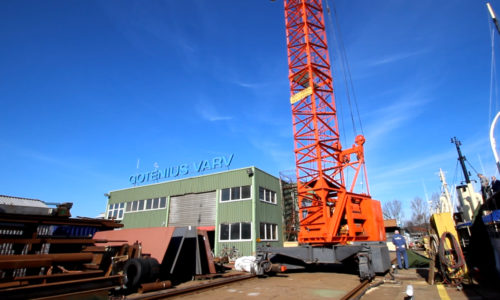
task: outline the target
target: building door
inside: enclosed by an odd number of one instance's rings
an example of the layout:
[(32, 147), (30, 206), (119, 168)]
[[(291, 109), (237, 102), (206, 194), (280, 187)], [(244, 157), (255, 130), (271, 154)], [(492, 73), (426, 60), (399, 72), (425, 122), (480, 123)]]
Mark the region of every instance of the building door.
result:
[(216, 191), (194, 194), (190, 194), (179, 196), (172, 196), (170, 200), (169, 219), (168, 226), (176, 226), (180, 227), (185, 226), (215, 226), (216, 206)]

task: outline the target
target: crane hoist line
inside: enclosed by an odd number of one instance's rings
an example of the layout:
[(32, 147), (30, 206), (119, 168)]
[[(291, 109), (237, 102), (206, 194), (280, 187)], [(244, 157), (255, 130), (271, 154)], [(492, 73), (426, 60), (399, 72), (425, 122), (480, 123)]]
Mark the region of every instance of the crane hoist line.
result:
[[(305, 265), (315, 262), (328, 263), (337, 263), (354, 257), (359, 263), (360, 275), (364, 279), (374, 276), (374, 272), (385, 272), (390, 266), (388, 250), (385, 244), (386, 239), (380, 202), (371, 198), (368, 188), (364, 156), (364, 135), (357, 135), (351, 148), (345, 148), (341, 145), (336, 105), (322, 4), (322, 0), (284, 0), (285, 19), (292, 117), (294, 140), (300, 227), (298, 241), (302, 246), (291, 249), (283, 248), (267, 248), (259, 255), (271, 262), (285, 261), (289, 269), (294, 267), (290, 261), (299, 261)], [(363, 179), (366, 184), (366, 191), (358, 192), (357, 181)], [(345, 176), (349, 170), (355, 174), (349, 179)]]

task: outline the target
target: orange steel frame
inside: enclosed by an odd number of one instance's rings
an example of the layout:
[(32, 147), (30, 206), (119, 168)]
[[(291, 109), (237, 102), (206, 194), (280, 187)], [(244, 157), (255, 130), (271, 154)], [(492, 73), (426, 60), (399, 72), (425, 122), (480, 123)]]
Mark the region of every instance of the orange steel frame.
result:
[[(293, 123), (300, 225), (299, 242), (316, 245), (343, 244), (352, 241), (380, 241), (385, 240), (382, 212), (379, 201), (372, 200), (369, 194), (364, 158), (363, 145), (366, 139), (360, 134), (355, 139), (355, 143), (350, 149), (343, 149), (340, 142), (329, 56), (324, 21), (324, 17), (321, 0), (285, 0), (285, 15)], [(365, 177), (366, 193), (357, 195), (354, 190), (361, 169)], [(354, 170), (353, 180), (347, 186), (343, 173), (349, 168)]]

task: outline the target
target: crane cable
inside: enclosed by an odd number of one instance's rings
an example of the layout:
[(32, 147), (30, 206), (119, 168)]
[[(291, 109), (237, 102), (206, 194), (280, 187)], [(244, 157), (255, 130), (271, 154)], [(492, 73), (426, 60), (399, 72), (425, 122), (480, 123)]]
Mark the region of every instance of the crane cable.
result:
[[(354, 103), (360, 130), (362, 135), (364, 135), (363, 127), (360, 115), (350, 67), (343, 39), (338, 15), (336, 10), (335, 1), (332, 0), (333, 13), (335, 16), (335, 27), (332, 14), (328, 0), (322, 0), (325, 4), (326, 12), (324, 9), (323, 14), (328, 17), (329, 22), (325, 22), (325, 27), (328, 26), (333, 41), (339, 51), (339, 62), (340, 72), (342, 75), (344, 81), (346, 98), (349, 106), (349, 110), (353, 129), (353, 135), (357, 137), (358, 133), (354, 115), (352, 102)], [(368, 184), (363, 185), (363, 179), (366, 179), (366, 169), (362, 168), (363, 172), (365, 172), (365, 176), (360, 176), (361, 182), (360, 180), (361, 189), (368, 194), (369, 194)], [(341, 126), (342, 134), (341, 138), (343, 145), (346, 140), (345, 126)], [(332, 59), (336, 57), (332, 53), (332, 47), (328, 48), (329, 55)], [(346, 178), (351, 178), (349, 172), (350, 167), (343, 171), (345, 171)], [(335, 74), (333, 68), (333, 63), (330, 67), (332, 74)], [(342, 124), (345, 124), (343, 116), (341, 116)], [(337, 101), (338, 105), (340, 105), (341, 101)], [(351, 179), (347, 179), (347, 183)]]
[(468, 160), (465, 161), (468, 163), (469, 167), (471, 167), (476, 174), (476, 177), (479, 173), (480, 174), (472, 165)]
[[(360, 116), (358, 104), (351, 73), (350, 66), (344, 44), (341, 31), (339, 20), (336, 9), (335, 2), (332, 0), (333, 12), (335, 16), (335, 22), (336, 26), (333, 26), (333, 20), (330, 7), (327, 0), (325, 0), (327, 12), (328, 17), (330, 21), (329, 24), (330, 30), (333, 34), (334, 40), (338, 46), (339, 50), (341, 64), (340, 65), (344, 79), (345, 86), (346, 90), (346, 96), (349, 106), (350, 113), (353, 129), (354, 134), (357, 135), (357, 130), (354, 115), (352, 101), (354, 104), (361, 133), (364, 135), (363, 127)], [(332, 52), (329, 56), (333, 57)], [(329, 52), (331, 52), (331, 48), (329, 48)], [(339, 38), (335, 39), (336, 35)], [(351, 92), (352, 94), (352, 100), (351, 97)]]
[[(336, 109), (335, 113), (338, 121), (340, 116), (340, 122), (342, 126), (338, 126), (339, 130), (342, 131), (342, 134), (339, 133), (341, 141), (341, 144), (345, 144), (346, 138), (345, 126), (343, 126), (345, 124), (344, 117), (344, 113), (337, 113), (343, 111), (343, 106), (341, 101), (335, 101)], [(326, 12), (324, 9), (323, 13), (326, 17), (327, 14), (329, 20), (328, 27), (331, 34), (327, 34), (327, 41), (329, 37), (333, 40), (333, 44), (340, 48), (338, 45), (339, 42), (336, 38), (336, 33), (334, 29), (332, 16), (330, 8), (327, 1), (325, 1)], [(328, 53), (331, 59), (330, 68), (332, 75), (332, 86), (333, 84), (333, 78), (334, 74), (333, 65), (334, 65), (333, 60), (337, 57), (332, 54), (332, 47), (328, 47)], [(325, 21), (325, 32), (327, 25)], [(345, 76), (345, 72), (340, 72), (343, 73)], [(327, 43), (330, 44), (332, 43)], [(351, 116), (352, 118), (352, 113)]]

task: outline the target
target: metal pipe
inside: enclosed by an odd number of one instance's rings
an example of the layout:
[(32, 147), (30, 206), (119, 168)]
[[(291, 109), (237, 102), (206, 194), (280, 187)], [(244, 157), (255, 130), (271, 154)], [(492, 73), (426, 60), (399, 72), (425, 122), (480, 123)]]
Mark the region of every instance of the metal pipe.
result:
[(165, 281), (163, 281), (148, 283), (141, 284), (141, 286), (138, 290), (138, 292), (142, 294), (142, 293), (160, 290), (167, 289), (171, 287), (172, 285), (171, 281), (167, 280)]
[(162, 299), (176, 295), (185, 294), (192, 292), (197, 292), (203, 289), (212, 288), (218, 286), (224, 285), (232, 282), (254, 278), (257, 276), (250, 274), (242, 274), (244, 275), (235, 276), (224, 279), (219, 280), (202, 284), (190, 286), (183, 288), (177, 288), (169, 290), (161, 291), (156, 293), (139, 295), (135, 296), (128, 296), (127, 299), (146, 299), (150, 300), (157, 299)]
[(272, 264), (271, 267), (271, 272), (280, 273), (282, 273), (286, 271), (287, 269), (285, 265), (277, 264)]
[(93, 253), (62, 253), (60, 254), (39, 254), (17, 255), (0, 255), (0, 269), (8, 269), (27, 268), (34, 267), (49, 266), (53, 263), (70, 262), (88, 262), (92, 261), (93, 257)]
[(497, 168), (500, 174), (500, 164), (499, 155), (496, 148), (496, 140), (494, 136), (494, 132), (496, 125), (497, 122), (500, 116), (500, 112), (498, 112), (495, 117), (491, 125), (490, 130), (490, 140), (491, 146), (494, 156), (496, 163)]

